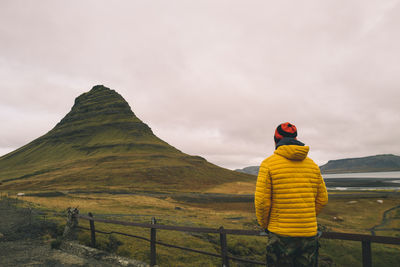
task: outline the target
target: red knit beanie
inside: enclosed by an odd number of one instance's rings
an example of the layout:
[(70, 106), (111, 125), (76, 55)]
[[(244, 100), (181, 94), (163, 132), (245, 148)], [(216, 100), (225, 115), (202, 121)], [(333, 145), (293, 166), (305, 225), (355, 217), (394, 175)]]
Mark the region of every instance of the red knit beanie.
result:
[(274, 138), (276, 144), (282, 139), (285, 137), (288, 137), (296, 139), (297, 135), (297, 130), (296, 126), (288, 122), (280, 124), (277, 128), (276, 127)]

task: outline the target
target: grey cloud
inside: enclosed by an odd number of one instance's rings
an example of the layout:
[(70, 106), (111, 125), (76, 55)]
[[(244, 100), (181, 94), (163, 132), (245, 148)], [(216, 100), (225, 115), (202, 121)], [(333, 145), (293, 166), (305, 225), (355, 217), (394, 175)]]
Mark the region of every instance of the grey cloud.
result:
[(283, 121), (291, 121), (299, 127), (299, 138), (311, 146), (311, 155), (320, 164), (330, 159), (386, 153), (400, 153), (400, 142), (396, 141), (399, 134), (399, 79), (399, 1), (350, 1), (346, 3), (313, 1), (291, 2), (255, 1), (245, 3), (240, 1), (169, 1), (165, 2), (149, 1), (142, 2), (106, 1), (14, 1), (0, 2), (0, 88), (2, 95), (0, 102), (1, 121), (7, 130), (0, 133), (0, 152), (19, 147), (51, 129), (71, 108), (74, 98), (97, 84), (103, 84), (117, 90), (129, 103), (137, 115), (151, 127), (158, 136), (185, 152), (202, 156), (219, 165), (232, 168), (256, 165), (273, 150), (273, 133), (276, 126)]

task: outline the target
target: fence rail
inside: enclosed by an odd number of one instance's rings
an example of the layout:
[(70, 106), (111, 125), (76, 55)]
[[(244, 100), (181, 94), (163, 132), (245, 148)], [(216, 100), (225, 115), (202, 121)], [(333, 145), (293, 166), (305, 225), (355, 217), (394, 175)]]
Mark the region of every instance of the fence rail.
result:
[[(79, 226), (77, 227), (91, 232), (91, 244), (94, 248), (96, 245), (96, 238), (95, 233), (110, 234), (117, 234), (140, 239), (150, 242), (150, 265), (152, 266), (156, 265), (156, 244), (164, 246), (202, 254), (223, 259), (222, 260), (222, 266), (229, 267), (229, 261), (231, 260), (260, 265), (266, 265), (266, 263), (252, 260), (239, 258), (234, 256), (228, 255), (227, 246), (227, 234), (234, 235), (259, 236), (267, 235), (263, 232), (252, 230), (226, 229), (221, 226), (219, 229), (211, 228), (190, 227), (166, 225), (157, 224), (155, 218), (152, 219), (152, 223), (139, 223), (106, 219), (93, 217), (93, 216), (90, 212), (88, 216), (79, 214), (75, 215), (78, 219), (89, 220), (90, 228), (91, 229)], [(179, 246), (162, 242), (156, 240), (157, 229), (164, 230), (168, 230), (184, 232), (209, 233), (220, 234), (220, 254), (213, 253)], [(376, 236), (360, 234), (341, 233), (335, 232), (323, 232), (321, 238), (353, 241), (357, 241), (361, 242), (362, 250), (362, 259), (363, 267), (371, 267), (372, 263), (371, 242), (385, 244), (400, 245), (400, 238), (381, 236)], [(151, 229), (150, 238), (142, 237), (114, 231), (108, 232), (96, 230), (95, 227), (94, 222), (98, 222), (128, 226), (147, 228)]]

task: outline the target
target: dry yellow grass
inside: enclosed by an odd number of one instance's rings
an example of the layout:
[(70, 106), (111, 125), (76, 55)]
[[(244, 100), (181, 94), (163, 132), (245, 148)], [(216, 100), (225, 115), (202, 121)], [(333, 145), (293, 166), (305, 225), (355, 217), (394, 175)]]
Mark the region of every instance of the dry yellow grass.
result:
[(145, 207), (152, 206), (160, 208), (173, 208), (174, 204), (173, 202), (152, 197), (133, 195), (121, 195), (99, 194), (75, 194), (73, 195), (55, 197), (38, 197), (28, 196), (24, 197), (24, 200), (35, 203), (54, 210), (63, 210), (69, 207), (78, 207), (83, 210), (95, 211), (105, 213), (110, 212), (114, 213), (118, 212), (119, 213), (130, 212), (133, 210), (139, 209), (144, 206)]
[(208, 193), (215, 193), (236, 194), (254, 194), (255, 189), (256, 185), (256, 180), (253, 182), (235, 182), (227, 183), (217, 186), (206, 191)]
[(162, 220), (166, 224), (200, 226), (218, 228), (221, 226), (233, 228), (243, 228), (243, 224), (251, 224), (255, 219), (253, 203), (214, 203), (208, 204), (188, 203), (178, 202), (169, 197), (162, 199), (150, 196), (132, 195), (91, 194), (71, 194), (71, 195), (52, 197), (39, 197), (25, 196), (24, 200), (33, 203), (47, 209), (58, 211), (66, 210), (69, 207), (78, 207), (81, 214), (86, 214), (91, 211), (94, 214), (127, 214), (146, 215), (148, 221), (152, 215)]
[[(95, 214), (135, 214), (158, 217), (171, 224), (188, 224), (201, 226), (214, 227), (218, 228), (220, 226), (238, 228), (248, 227), (252, 224), (256, 225), (256, 221), (253, 202), (223, 202), (207, 203), (179, 202), (169, 197), (162, 199), (157, 197), (138, 195), (116, 195), (101, 193), (103, 194), (69, 194), (64, 196), (52, 197), (39, 197), (25, 196), (24, 200), (34, 203), (51, 210), (62, 211), (69, 207), (78, 207), (82, 215), (91, 212)], [(355, 199), (339, 198), (332, 198), (319, 216), (319, 222), (324, 224), (334, 231), (338, 231), (360, 233), (369, 233), (369, 229), (381, 222), (382, 218), (383, 212), (395, 206), (400, 205), (400, 201), (396, 198), (390, 199), (385, 199), (382, 204), (377, 203), (376, 199), (359, 199), (353, 205), (350, 201)], [(233, 186), (242, 186), (238, 183), (231, 183), (232, 193), (236, 192)], [(341, 220), (334, 221), (333, 217), (340, 217)], [(213, 193), (220, 192), (218, 188)], [(399, 227), (397, 224), (392, 227)]]
[[(109, 214), (111, 218), (124, 221), (149, 222), (153, 216), (157, 218), (159, 224), (170, 225), (218, 228), (222, 226), (233, 229), (257, 229), (257, 226), (253, 202), (217, 202), (209, 203), (179, 202), (170, 197), (159, 197), (144, 195), (118, 195), (101, 193), (91, 194), (68, 194), (56, 197), (34, 197), (26, 196), (22, 199), (49, 209), (59, 211), (64, 210), (68, 207), (79, 207), (82, 215), (91, 212), (95, 215)], [(353, 193), (347, 198), (332, 198), (319, 216), (318, 221), (333, 231), (370, 234), (369, 229), (380, 223), (384, 211), (400, 204), (399, 198), (386, 198), (381, 205), (374, 199), (357, 198), (357, 193)], [(177, 233), (173, 231), (159, 231), (158, 236), (160, 241), (204, 250), (218, 253), (218, 246), (212, 245), (205, 235), (194, 235), (186, 233)], [(160, 247), (158, 252), (160, 256), (160, 262), (167, 266), (172, 263), (181, 262), (189, 266), (197, 266), (208, 263), (214, 266), (220, 262), (194, 254), (193, 255)], [(148, 247), (148, 243), (123, 237), (118, 237), (126, 244), (120, 249), (128, 251), (132, 257), (143, 260), (148, 260), (147, 250), (142, 247)], [(254, 241), (249, 237), (237, 237), (232, 235), (228, 237), (231, 248), (244, 247), (259, 248), (260, 244), (265, 248), (264, 239), (257, 237)], [(149, 233), (148, 229), (96, 223), (96, 229), (107, 231), (118, 231), (148, 237)], [(247, 194), (253, 193), (252, 184), (230, 183), (215, 189), (212, 193), (227, 193), (234, 194), (239, 192), (238, 188), (247, 188)], [(331, 255), (330, 251), (338, 247), (334, 244), (324, 243), (325, 253)], [(360, 245), (345, 241), (346, 249), (359, 248)], [(399, 228), (400, 220), (395, 219), (389, 225), (394, 228)], [(379, 231), (378, 235), (394, 235), (399, 232)], [(89, 242), (90, 238), (88, 231), (80, 238)], [(80, 224), (88, 228), (88, 221), (81, 220)], [(119, 217), (114, 214), (130, 214), (134, 216)], [(341, 221), (333, 220), (334, 216), (341, 217)], [(337, 258), (340, 253), (332, 253)], [(98, 235), (103, 239), (109, 237)], [(392, 216), (397, 216), (395, 212)], [(217, 241), (218, 237), (214, 237)]]

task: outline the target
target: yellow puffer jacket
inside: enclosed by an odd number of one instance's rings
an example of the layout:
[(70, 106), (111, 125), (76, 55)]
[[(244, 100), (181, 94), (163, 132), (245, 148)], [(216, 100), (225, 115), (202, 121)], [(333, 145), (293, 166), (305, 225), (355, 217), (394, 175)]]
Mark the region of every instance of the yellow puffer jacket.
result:
[(298, 237), (306, 237), (315, 236), (317, 232), (317, 222), (316, 217), (323, 207), (328, 201), (328, 196), (325, 184), (320, 172), (319, 168), (307, 155), (309, 150), (309, 146), (291, 145), (278, 146), (273, 155), (262, 161), (258, 175), (255, 196), (255, 204), (257, 219), (260, 226), (279, 235)]

